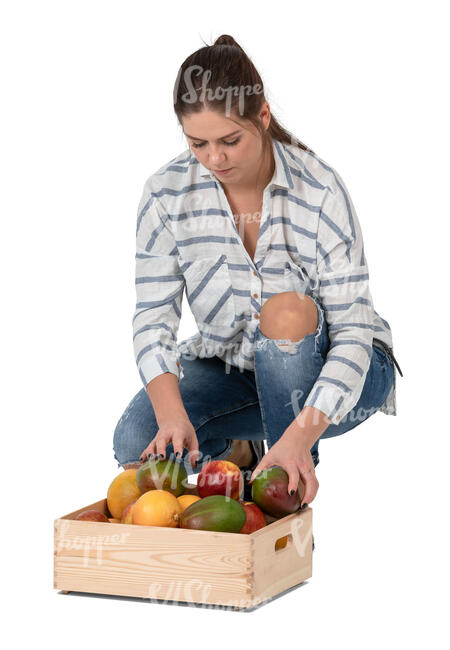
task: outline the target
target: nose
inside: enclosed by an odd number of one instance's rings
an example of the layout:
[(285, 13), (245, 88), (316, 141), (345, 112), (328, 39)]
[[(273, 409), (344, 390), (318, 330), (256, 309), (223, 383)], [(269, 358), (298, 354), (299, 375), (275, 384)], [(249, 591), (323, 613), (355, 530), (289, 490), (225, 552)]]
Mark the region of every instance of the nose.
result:
[(225, 152), (219, 147), (210, 151), (210, 159), (213, 165), (221, 165), (226, 158)]

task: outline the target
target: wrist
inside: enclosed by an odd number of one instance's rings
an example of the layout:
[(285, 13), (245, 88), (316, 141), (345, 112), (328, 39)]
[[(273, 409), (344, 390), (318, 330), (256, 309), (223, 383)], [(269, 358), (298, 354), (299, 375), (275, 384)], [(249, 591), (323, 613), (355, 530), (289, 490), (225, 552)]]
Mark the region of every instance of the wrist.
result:
[(179, 389), (179, 382), (176, 376), (172, 372), (167, 372), (161, 374), (153, 379), (146, 387), (146, 391), (152, 405), (159, 428), (168, 422), (170, 422), (189, 419), (183, 403)]
[(304, 407), (288, 428), (287, 430), (291, 432), (298, 442), (310, 449), (321, 436), (328, 427), (331, 421), (323, 412), (316, 408), (308, 406)]
[(155, 416), (159, 427), (165, 426), (165, 425), (187, 420), (189, 421), (188, 415), (184, 408), (178, 409), (180, 410), (173, 409), (169, 411), (165, 410), (163, 411), (155, 412)]

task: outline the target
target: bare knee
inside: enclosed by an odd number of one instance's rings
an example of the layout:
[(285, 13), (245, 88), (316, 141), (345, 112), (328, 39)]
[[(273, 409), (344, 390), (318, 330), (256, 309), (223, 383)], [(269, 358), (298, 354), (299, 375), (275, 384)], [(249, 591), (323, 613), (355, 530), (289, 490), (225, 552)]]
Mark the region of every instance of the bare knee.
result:
[(263, 305), (260, 314), (260, 327), (261, 331), (266, 337), (276, 339), (289, 339), (293, 341), (301, 340), (305, 336), (315, 332), (318, 326), (318, 311), (314, 300), (305, 294), (294, 292), (283, 292), (270, 297)]

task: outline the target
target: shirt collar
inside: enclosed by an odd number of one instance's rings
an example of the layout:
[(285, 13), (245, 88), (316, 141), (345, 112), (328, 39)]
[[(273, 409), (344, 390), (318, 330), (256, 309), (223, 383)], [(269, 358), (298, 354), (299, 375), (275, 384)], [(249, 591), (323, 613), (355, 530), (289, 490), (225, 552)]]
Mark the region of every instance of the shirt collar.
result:
[[(274, 139), (273, 142), (273, 151), (275, 163), (275, 170), (272, 178), (269, 184), (269, 187), (273, 186), (277, 186), (289, 189), (293, 189), (294, 185), (288, 163), (285, 154), (284, 144), (279, 141)], [(215, 175), (202, 164), (203, 163), (198, 162), (200, 176), (218, 180)]]

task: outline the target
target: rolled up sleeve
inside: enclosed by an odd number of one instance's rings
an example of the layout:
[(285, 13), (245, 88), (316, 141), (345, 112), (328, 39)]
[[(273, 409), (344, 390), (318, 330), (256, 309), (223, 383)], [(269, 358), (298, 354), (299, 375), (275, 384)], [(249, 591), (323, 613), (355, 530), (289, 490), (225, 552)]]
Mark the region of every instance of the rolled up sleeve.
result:
[(168, 217), (159, 199), (150, 188), (147, 181), (138, 209), (136, 235), (136, 264), (135, 269), (136, 305), (132, 323), (133, 327), (133, 341), (136, 364), (144, 387), (155, 377), (166, 372), (174, 373), (179, 380), (184, 376), (177, 344), (177, 334), (181, 317), (184, 286), (184, 277), (178, 265), (177, 250), (175, 239), (169, 227)]
[(318, 296), (325, 312), (330, 342), (329, 350), (320, 374), (306, 400), (305, 405), (317, 408), (327, 415), (333, 424), (337, 424), (357, 404), (364, 386), (372, 355), (374, 311), (369, 286), (369, 272), (364, 250), (363, 238), (357, 215), (347, 189), (339, 175), (335, 173), (336, 185), (326, 191), (320, 212), (317, 235)]

